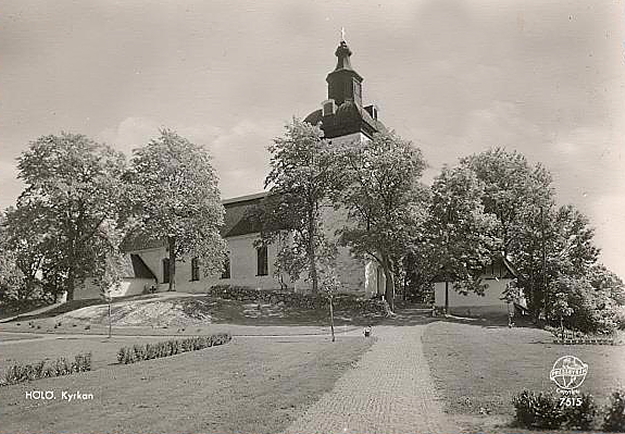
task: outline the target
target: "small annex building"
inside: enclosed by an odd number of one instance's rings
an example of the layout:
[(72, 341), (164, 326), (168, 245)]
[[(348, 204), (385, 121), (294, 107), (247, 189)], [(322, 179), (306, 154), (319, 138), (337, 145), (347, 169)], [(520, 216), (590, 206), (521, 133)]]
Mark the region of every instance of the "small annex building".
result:
[(442, 278), (436, 278), (434, 285), (435, 307), (441, 310), (445, 308), (445, 299), (447, 294), (450, 314), (470, 317), (475, 316), (495, 316), (506, 315), (510, 312), (526, 310), (526, 302), (523, 296), (509, 303), (505, 297), (506, 288), (515, 278), (517, 273), (512, 265), (504, 256), (495, 259), (482, 272), (480, 277), (486, 286), (483, 296), (473, 293), (463, 295), (454, 288), (455, 282), (447, 282)]

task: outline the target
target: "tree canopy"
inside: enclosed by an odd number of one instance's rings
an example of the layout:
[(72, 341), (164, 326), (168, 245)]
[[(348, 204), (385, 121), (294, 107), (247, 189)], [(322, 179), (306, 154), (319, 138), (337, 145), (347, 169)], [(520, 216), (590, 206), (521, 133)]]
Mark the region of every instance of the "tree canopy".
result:
[(483, 195), (485, 186), (473, 171), (463, 167), (449, 168), (445, 166), (435, 179), (432, 188), (432, 196), (425, 228), (423, 248), (436, 258), (438, 266), (436, 271), (439, 278), (443, 278), (446, 283), (445, 307), (448, 308), (448, 285), (450, 281), (457, 283), (453, 288), (465, 292), (472, 291), (482, 294), (483, 290), (479, 277), (484, 267), (500, 256), (500, 240), (497, 236), (498, 222), (493, 215), (485, 212), (481, 199)]
[(127, 210), (134, 234), (140, 234), (148, 240), (165, 241), (169, 252), (169, 263), (170, 271), (169, 290), (175, 290), (175, 261), (189, 257), (197, 257), (207, 273), (215, 272), (223, 267), (225, 243), (219, 233), (224, 221), (224, 211), (218, 187), (218, 178), (212, 165), (212, 160), (208, 151), (202, 146), (194, 144), (170, 130), (163, 129), (160, 136), (152, 140), (145, 146), (134, 150), (130, 169), (125, 176), (129, 189)]
[(17, 249), (18, 261), (27, 279), (32, 279), (35, 266), (40, 264), (45, 279), (55, 288), (67, 291), (68, 300), (73, 299), (75, 288), (88, 277), (97, 277), (99, 271), (99, 261), (103, 255), (115, 254), (118, 246), (112, 243), (109, 229), (116, 227), (121, 188), (120, 181), (125, 165), (123, 155), (82, 135), (66, 133), (44, 136), (31, 143), (28, 149), (18, 159), (19, 177), (27, 186), (18, 199), (17, 208), (8, 212), (9, 231), (13, 247)]
[(271, 169), (265, 180), (265, 188), (270, 187), (270, 194), (263, 203), (262, 218), (263, 223), (262, 240), (266, 243), (276, 242), (280, 245), (277, 256), (277, 272), (286, 272), (294, 282), (305, 272), (305, 279), (311, 282), (313, 293), (317, 293), (319, 286), (319, 268), (321, 262), (334, 256), (334, 247), (324, 231), (322, 219), (323, 206), (339, 181), (340, 173), (337, 169), (333, 151), (320, 128), (294, 118), (292, 122), (286, 126), (286, 135), (275, 139), (268, 149), (271, 154), (270, 165)]
[(353, 254), (372, 258), (383, 268), (386, 279), (385, 297), (392, 311), (394, 307), (395, 286), (402, 271), (402, 262), (409, 250), (410, 243), (425, 217), (426, 189), (419, 181), (426, 164), (420, 151), (409, 142), (390, 132), (375, 134), (372, 140), (342, 146), (339, 160), (345, 179), (345, 186), (336, 192), (335, 200), (347, 209), (349, 222), (340, 231), (342, 243), (350, 247)]

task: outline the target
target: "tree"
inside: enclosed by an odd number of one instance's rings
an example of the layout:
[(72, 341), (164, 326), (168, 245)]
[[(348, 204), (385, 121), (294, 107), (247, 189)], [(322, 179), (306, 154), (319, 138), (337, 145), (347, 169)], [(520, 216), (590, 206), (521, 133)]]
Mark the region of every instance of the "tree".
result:
[(593, 265), (588, 272), (587, 276), (593, 288), (598, 291), (602, 291), (608, 294), (617, 304), (621, 306), (625, 305), (625, 285), (620, 277), (610, 270), (605, 265), (597, 263)]
[(552, 283), (561, 276), (581, 276), (596, 262), (598, 250), (592, 243), (594, 233), (587, 218), (572, 206), (555, 207), (554, 192), (550, 173), (540, 164), (531, 165), (522, 154), (498, 148), (461, 159), (461, 166), (473, 171), (485, 185), (481, 199), (485, 212), (495, 215), (499, 223), (498, 233), (504, 254), (513, 264), (518, 273), (516, 285), (528, 299), (528, 306), (536, 321), (541, 311), (549, 311), (548, 307), (552, 301)]
[(19, 300), (23, 300), (23, 298), (20, 294), (21, 289), (24, 287), (24, 278), (23, 274), (17, 265), (17, 260), (15, 252), (7, 248), (3, 238), (0, 238), (0, 304), (5, 304), (14, 302)]
[(578, 330), (587, 333), (610, 333), (616, 329), (616, 303), (610, 296), (609, 292), (601, 291), (593, 287), (590, 280), (586, 277), (559, 276), (552, 284), (552, 292), (558, 296), (548, 307), (548, 311), (552, 320), (559, 319), (561, 314), (561, 306), (564, 304), (571, 309), (567, 311), (568, 315), (562, 315), (563, 324), (567, 329)]
[(130, 169), (124, 177), (129, 187), (129, 206), (133, 232), (141, 234), (149, 240), (166, 241), (169, 257), (169, 291), (175, 291), (175, 265), (177, 260), (190, 256), (196, 257), (208, 274), (222, 269), (224, 259), (225, 242), (221, 237), (219, 231), (223, 224), (225, 211), (221, 202), (217, 176), (211, 163), (211, 156), (204, 147), (194, 144), (170, 130), (162, 129), (160, 137), (150, 141), (146, 146), (135, 150)]
[(10, 250), (14, 256), (15, 264), (19, 269), (23, 278), (23, 283), (17, 291), (18, 301), (23, 302), (30, 298), (43, 296), (43, 294), (36, 294), (37, 290), (41, 283), (37, 277), (46, 258), (46, 240), (51, 234), (45, 232), (46, 224), (44, 210), (39, 203), (22, 204), (16, 208), (10, 206), (5, 212), (5, 220), (2, 226), (1, 234), (4, 241), (4, 248)]
[(114, 248), (121, 245), (124, 234), (122, 231), (111, 228), (112, 235), (111, 238), (111, 248), (104, 252), (98, 264), (100, 268), (96, 278), (93, 279), (93, 283), (99, 290), (100, 298), (107, 303), (108, 309), (108, 337), (112, 337), (112, 309), (113, 293), (119, 289), (124, 275), (124, 255), (119, 249)]
[(16, 212), (9, 214), (13, 222), (12, 237), (22, 250), (19, 256), (26, 264), (28, 279), (32, 279), (32, 273), (42, 254), (43, 258), (41, 265), (49, 281), (57, 285), (59, 290), (66, 290), (68, 300), (73, 300), (75, 289), (88, 277), (97, 277), (98, 258), (109, 246), (109, 235), (104, 227), (113, 226), (117, 219), (120, 194), (120, 178), (125, 166), (124, 155), (95, 142), (82, 135), (66, 133), (44, 136), (31, 143), (28, 150), (22, 153), (18, 160), (19, 177), (27, 186), (18, 199)]
[(319, 286), (319, 264), (328, 256), (334, 256), (334, 251), (323, 230), (322, 207), (337, 183), (341, 172), (336, 170), (334, 155), (320, 128), (294, 118), (291, 124), (287, 125), (284, 137), (276, 138), (268, 148), (272, 155), (270, 161), (270, 172), (265, 180), (265, 188), (270, 187), (270, 194), (263, 203), (262, 218), (263, 226), (261, 237), (264, 243), (276, 243), (279, 247), (276, 266), (278, 270), (288, 273), (292, 280), (297, 280), (305, 271), (307, 280), (311, 282), (312, 292), (317, 294)]
[(463, 293), (472, 291), (483, 295), (484, 288), (480, 281), (479, 276), (484, 267), (496, 259), (500, 244), (497, 232), (499, 228), (495, 216), (485, 212), (481, 200), (485, 184), (478, 179), (474, 172), (464, 167), (449, 168), (444, 166), (440, 175), (435, 178), (431, 191), (432, 197), (427, 220), (425, 224), (425, 237), (424, 248), (437, 262), (437, 275), (445, 279), (445, 313), (449, 312), (449, 282), (456, 282), (455, 289)]
[(484, 212), (495, 215), (499, 222), (498, 235), (502, 242), (502, 248), (505, 254), (514, 253), (517, 247), (514, 243), (519, 239), (518, 229), (528, 223), (524, 221), (527, 214), (536, 215), (542, 210), (550, 210), (554, 203), (554, 190), (551, 185), (552, 181), (550, 173), (540, 164), (532, 166), (523, 155), (515, 151), (509, 152), (501, 148), (495, 148), (460, 159), (460, 165), (473, 171), (483, 183), (484, 187), (481, 199), (484, 207)]
[(320, 268), (320, 276), (324, 295), (328, 300), (332, 342), (335, 342), (334, 310), (334, 299), (340, 288), (340, 279), (338, 278), (334, 264), (330, 261), (324, 261)]
[(579, 278), (586, 276), (597, 259), (599, 251), (593, 243), (594, 231), (586, 217), (571, 205), (545, 210), (526, 209), (522, 218), (523, 224), (519, 224), (515, 230), (517, 235), (514, 244), (515, 248), (509, 255), (517, 271), (517, 283), (528, 299), (528, 307), (536, 320), (541, 311), (549, 314), (555, 292), (554, 282), (561, 277)]
[(404, 257), (408, 253), (410, 243), (425, 217), (425, 207), (426, 189), (418, 182), (426, 165), (420, 151), (409, 142), (402, 139), (392, 132), (375, 134), (372, 140), (345, 146), (340, 150), (341, 156), (338, 160), (345, 176), (346, 187), (337, 191), (335, 200), (347, 209), (349, 223), (339, 230), (341, 244), (349, 246), (352, 253), (360, 257), (367, 256), (374, 259), (383, 269), (386, 280), (385, 296), (390, 308), (394, 309), (395, 284), (398, 280)]

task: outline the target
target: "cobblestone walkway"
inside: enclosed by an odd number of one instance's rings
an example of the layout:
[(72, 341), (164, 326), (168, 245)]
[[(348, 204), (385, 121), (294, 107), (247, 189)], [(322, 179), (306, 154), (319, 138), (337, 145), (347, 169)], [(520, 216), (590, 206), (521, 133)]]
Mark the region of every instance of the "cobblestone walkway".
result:
[(286, 434), (393, 434), (458, 433), (459, 431), (442, 411), (440, 403), (436, 399), (434, 388), (422, 349), (421, 337), (424, 331), (425, 325), (408, 326), (380, 326), (374, 328), (374, 334), (377, 338), (377, 342), (363, 357), (356, 368), (341, 377), (331, 392), (325, 395), (309, 409), (306, 413), (287, 428)]

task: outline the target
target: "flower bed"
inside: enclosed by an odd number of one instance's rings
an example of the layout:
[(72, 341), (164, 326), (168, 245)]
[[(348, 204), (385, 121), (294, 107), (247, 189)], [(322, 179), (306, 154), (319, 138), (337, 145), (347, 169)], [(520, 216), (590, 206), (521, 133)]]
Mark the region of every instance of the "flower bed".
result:
[(617, 341), (613, 338), (577, 338), (567, 339), (565, 338), (564, 340), (560, 339), (554, 339), (553, 342), (554, 344), (569, 345), (617, 345)]

